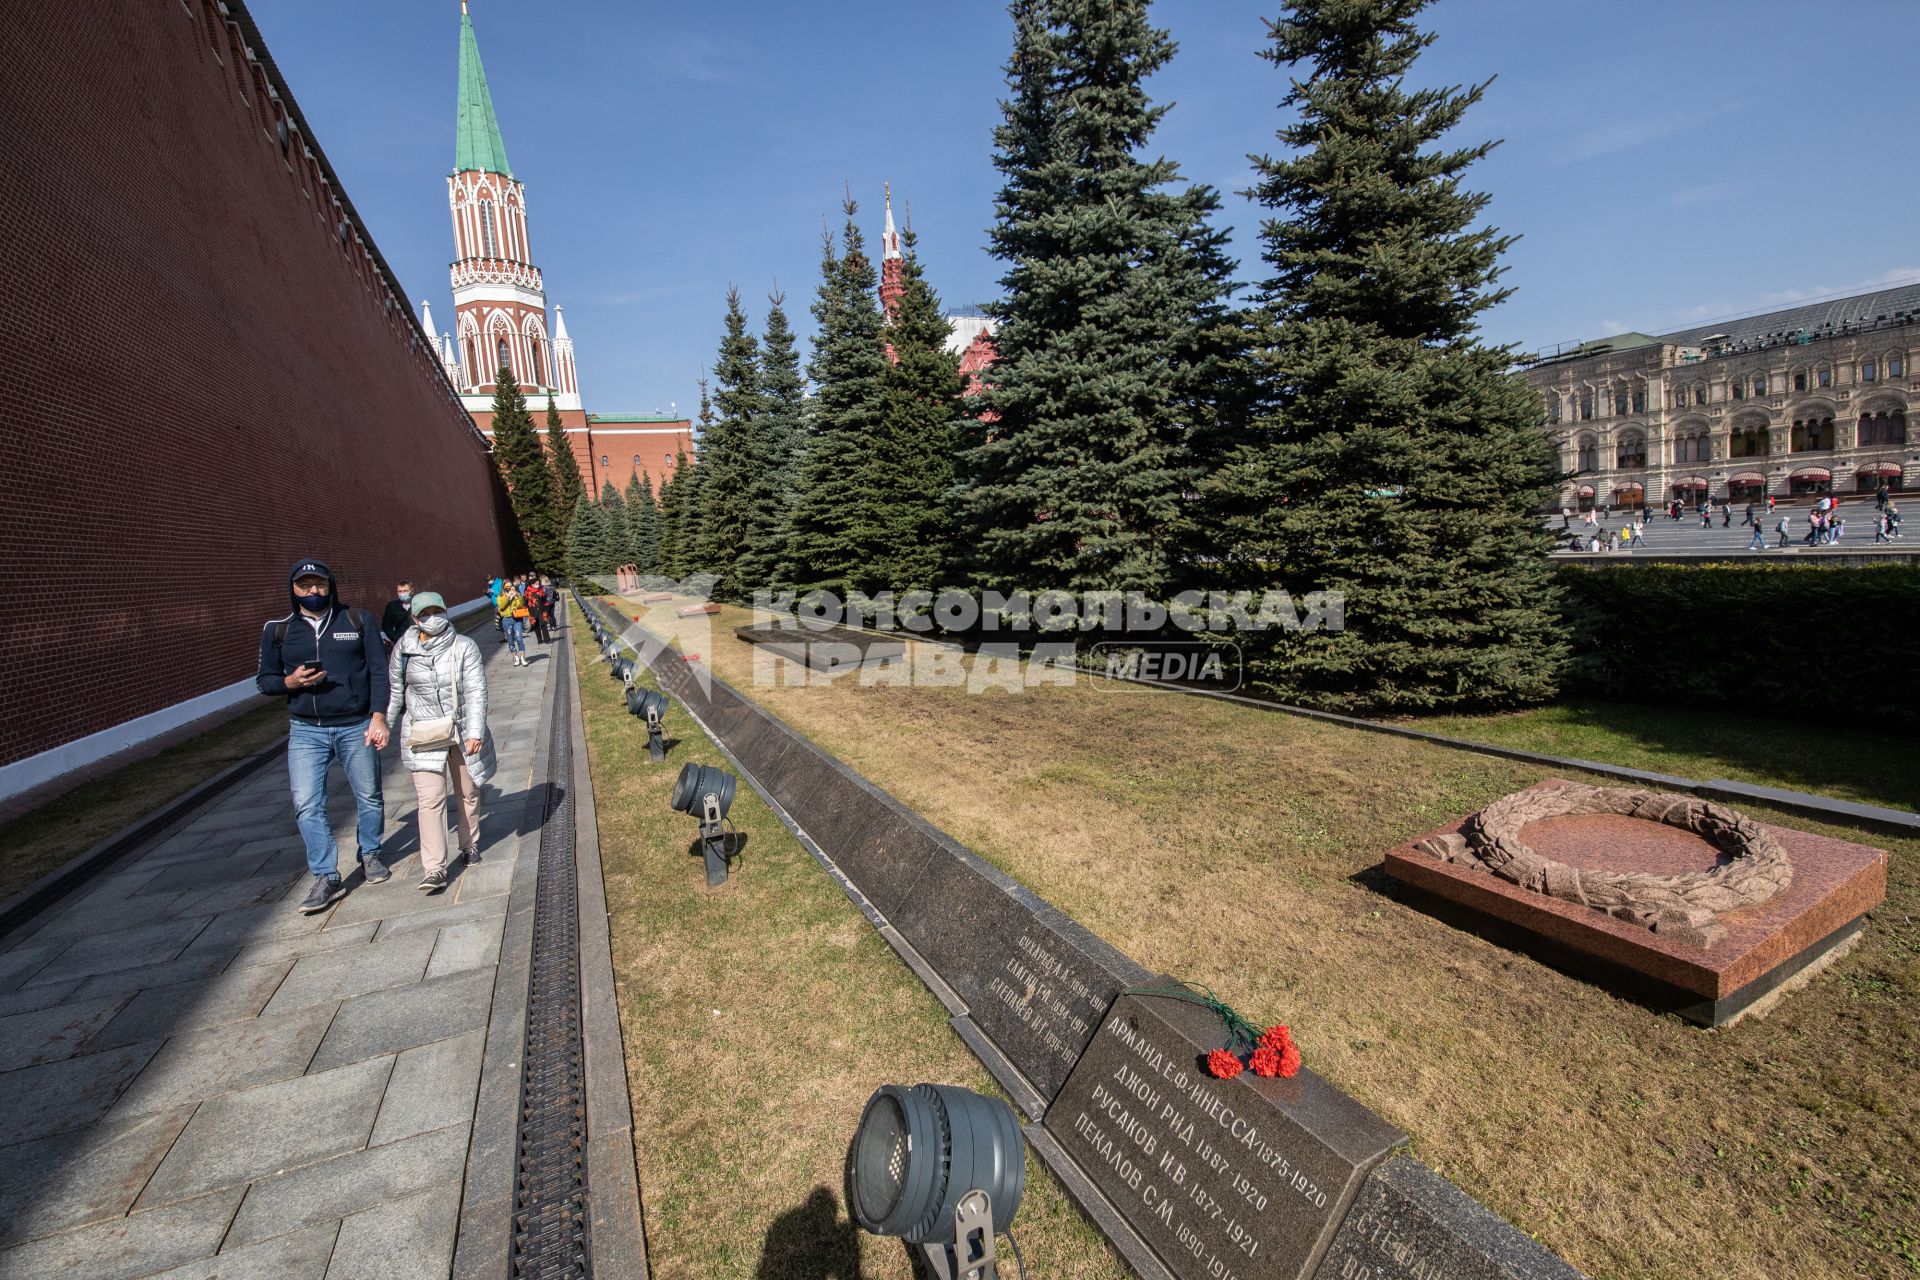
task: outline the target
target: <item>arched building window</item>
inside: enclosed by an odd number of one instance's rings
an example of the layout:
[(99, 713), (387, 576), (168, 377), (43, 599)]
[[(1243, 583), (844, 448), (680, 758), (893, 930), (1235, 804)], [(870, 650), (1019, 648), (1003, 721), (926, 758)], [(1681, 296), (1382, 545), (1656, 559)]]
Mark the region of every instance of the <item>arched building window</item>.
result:
[(1647, 463), (1645, 435), (1637, 431), (1626, 431), (1621, 434), (1616, 445), (1616, 467), (1623, 469), (1643, 469)]
[(1886, 410), (1870, 413), (1863, 412), (1859, 417), (1857, 443), (1862, 446), (1896, 445), (1905, 444), (1907, 439), (1905, 411), (1897, 408), (1890, 411)]
[(478, 203), (478, 214), (481, 235), (482, 255), (488, 258), (499, 258), (493, 206), (491, 199), (483, 196)]
[(1790, 437), (1790, 452), (1831, 451), (1834, 447), (1834, 428), (1832, 417), (1797, 419), (1793, 424)]
[(1770, 431), (1763, 425), (1751, 425), (1732, 429), (1729, 441), (1729, 457), (1734, 458), (1766, 456), (1770, 453)]
[(1583, 472), (1598, 470), (1598, 450), (1596, 437), (1590, 434), (1581, 436), (1578, 443), (1578, 453), (1577, 470)]
[(510, 368), (510, 353), (508, 341), (504, 336), (496, 341), (496, 351), (497, 359), (496, 370)]

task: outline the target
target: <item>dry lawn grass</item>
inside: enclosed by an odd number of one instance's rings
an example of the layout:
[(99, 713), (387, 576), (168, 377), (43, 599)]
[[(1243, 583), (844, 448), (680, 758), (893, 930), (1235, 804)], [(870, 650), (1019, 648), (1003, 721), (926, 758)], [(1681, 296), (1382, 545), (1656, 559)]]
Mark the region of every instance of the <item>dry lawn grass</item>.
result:
[[(628, 715), (583, 626), (573, 631), (605, 872), (652, 1274), (660, 1280), (906, 1278), (912, 1271), (900, 1242), (862, 1235), (847, 1221), (841, 1187), (842, 1159), (864, 1103), (879, 1083), (934, 1081), (999, 1092), (948, 1025), (945, 1013), (752, 791), (742, 787), (731, 815), (747, 839), (728, 886), (706, 889), (691, 820), (667, 808), (673, 778), (686, 760), (724, 763), (707, 738), (677, 707), (668, 717), (669, 762), (648, 765), (640, 723)], [(1126, 1272), (1040, 1164), (1030, 1158), (1026, 1198), (1014, 1227), (1032, 1275), (1057, 1280), (1119, 1280)]]
[(79, 786), (0, 826), (0, 900), (9, 896), (140, 818), (287, 734), (287, 716), (282, 706), (262, 707)]
[(753, 687), (751, 649), (731, 635), (745, 610), (718, 617), (705, 657), (720, 674), (1148, 967), (1211, 985), (1256, 1022), (1291, 1022), (1310, 1064), (1411, 1134), (1417, 1155), (1594, 1277), (1787, 1279), (1920, 1274), (1920, 1207), (1913, 1164), (1920, 1138), (1920, 1015), (1919, 841), (1891, 841), (1757, 809), (1767, 820), (1890, 848), (1890, 889), (1860, 948), (1764, 1019), (1712, 1033), (1660, 1016), (1400, 904), (1373, 870), (1389, 846), (1547, 775), (1534, 767), (1177, 694), (1106, 686), (973, 695), (954, 688)]

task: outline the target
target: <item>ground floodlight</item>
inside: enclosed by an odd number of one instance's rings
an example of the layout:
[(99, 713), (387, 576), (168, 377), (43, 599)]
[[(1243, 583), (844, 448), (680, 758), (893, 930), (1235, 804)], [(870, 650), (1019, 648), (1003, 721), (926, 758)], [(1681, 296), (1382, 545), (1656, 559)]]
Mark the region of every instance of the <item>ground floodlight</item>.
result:
[(629, 691), (628, 704), (632, 713), (644, 719), (647, 725), (649, 754), (652, 762), (659, 763), (665, 759), (665, 749), (662, 731), (664, 716), (670, 704), (670, 698), (661, 691), (634, 689)]
[(849, 1214), (861, 1228), (873, 1234), (897, 1237), (919, 1249), (937, 1280), (997, 1280), (995, 1235), (1008, 1232), (1023, 1196), (1025, 1175), (1024, 1140), (1017, 1119), (1006, 1103), (957, 1086), (922, 1084), (912, 1086), (884, 1085), (869, 1098), (847, 1153), (845, 1187)]
[(700, 836), (708, 886), (716, 886), (725, 882), (728, 874), (724, 822), (735, 792), (736, 780), (733, 775), (717, 767), (688, 762), (677, 778), (670, 802), (674, 810), (700, 819)]

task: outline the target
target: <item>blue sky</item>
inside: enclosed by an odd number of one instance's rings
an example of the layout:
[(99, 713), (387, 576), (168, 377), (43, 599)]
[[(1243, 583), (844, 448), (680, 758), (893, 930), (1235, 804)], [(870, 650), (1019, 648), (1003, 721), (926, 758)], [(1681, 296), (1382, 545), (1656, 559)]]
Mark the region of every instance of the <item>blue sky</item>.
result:
[[(594, 0), (471, 0), (476, 29), (515, 174), (527, 183), (534, 255), (575, 339), (582, 392), (591, 411), (688, 411), (717, 344), (727, 285), (739, 285), (757, 328), (776, 282), (798, 327), (809, 333), (823, 216), (837, 224), (843, 182), (851, 184), (871, 243), (878, 239), (883, 181), (910, 210), (932, 281), (950, 306), (994, 297), (1001, 266), (984, 252), (997, 182), (990, 151), (1010, 27), (998, 2), (723, 0), (696, 5)], [(1487, 337), (1529, 349), (1631, 328), (1657, 332), (1920, 277), (1914, 213), (1920, 178), (1901, 142), (1916, 117), (1906, 62), (1920, 35), (1920, 3), (1858, 0), (1824, 9), (1784, 0), (1608, 0), (1439, 0), (1423, 21), (1439, 37), (1414, 70), (1423, 85), (1497, 79), (1458, 136), (1505, 140), (1470, 176), (1492, 199), (1489, 221), (1520, 238), (1506, 260), (1514, 296), (1486, 318)], [(251, 0), (256, 19), (325, 149), (415, 303), (428, 298), (443, 329), (451, 315), (445, 174), (453, 162), (458, 0)], [(1181, 44), (1175, 60), (1149, 83), (1156, 101), (1175, 103), (1154, 142), (1189, 178), (1221, 188), (1243, 280), (1258, 276), (1257, 209), (1236, 194), (1249, 184), (1247, 153), (1272, 149), (1285, 78), (1255, 55), (1275, 0), (1157, 0), (1152, 14)]]

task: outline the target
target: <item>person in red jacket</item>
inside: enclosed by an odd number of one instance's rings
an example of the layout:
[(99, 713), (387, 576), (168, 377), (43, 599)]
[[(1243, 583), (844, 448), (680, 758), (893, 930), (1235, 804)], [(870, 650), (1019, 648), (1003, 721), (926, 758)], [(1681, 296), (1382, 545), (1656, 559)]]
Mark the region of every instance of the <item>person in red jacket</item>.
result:
[(540, 580), (530, 578), (522, 594), (529, 611), (529, 620), (534, 629), (539, 642), (543, 645), (550, 643), (551, 636), (548, 628), (550, 613), (547, 607), (547, 593)]

